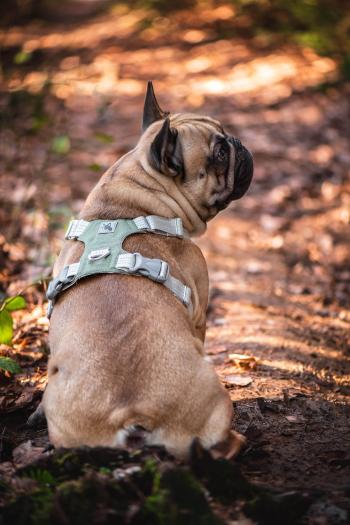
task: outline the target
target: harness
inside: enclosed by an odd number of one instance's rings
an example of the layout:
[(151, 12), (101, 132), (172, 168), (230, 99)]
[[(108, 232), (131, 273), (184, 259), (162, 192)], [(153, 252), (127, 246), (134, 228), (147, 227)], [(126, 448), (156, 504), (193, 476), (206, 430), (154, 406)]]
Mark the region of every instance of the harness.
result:
[(59, 294), (72, 286), (83, 278), (97, 274), (116, 273), (147, 277), (151, 280), (166, 286), (190, 311), (192, 307), (191, 300), (191, 289), (170, 274), (168, 263), (162, 259), (144, 257), (139, 253), (131, 253), (124, 250), (122, 246), (124, 241), (128, 236), (138, 233), (151, 233), (181, 238), (185, 237), (181, 218), (169, 219), (153, 215), (149, 216), (141, 216), (134, 219), (100, 220), (89, 221), (81, 220), (71, 220), (65, 235), (65, 239), (84, 242), (84, 251), (79, 261), (68, 265), (63, 268), (57, 277), (50, 281), (46, 295), (49, 300), (48, 317), (50, 317), (55, 302)]

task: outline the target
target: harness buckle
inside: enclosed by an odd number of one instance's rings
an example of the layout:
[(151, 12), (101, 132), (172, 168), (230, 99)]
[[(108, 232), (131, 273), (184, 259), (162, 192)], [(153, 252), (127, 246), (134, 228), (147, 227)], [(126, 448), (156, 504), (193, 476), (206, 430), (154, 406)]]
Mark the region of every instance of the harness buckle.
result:
[(144, 266), (143, 257), (140, 253), (136, 252), (136, 253), (129, 254), (134, 257), (134, 263), (128, 268), (131, 273), (136, 273)]
[(158, 259), (151, 259), (143, 257), (140, 253), (136, 252), (137, 253), (131, 254), (135, 256), (135, 261), (134, 265), (129, 269), (133, 273), (138, 273), (151, 279), (157, 282), (165, 282), (168, 277), (169, 273), (169, 269), (168, 265), (165, 261)]
[(51, 300), (49, 300), (47, 308), (46, 314), (48, 318), (49, 320), (52, 314), (53, 308), (53, 301)]
[(118, 259), (116, 267), (128, 273), (141, 275), (147, 277), (153, 281), (163, 283), (169, 278), (169, 268), (168, 263), (162, 260), (143, 257), (139, 252), (133, 253), (121, 254)]
[(166, 261), (161, 260), (161, 267), (159, 276), (159, 280), (160, 282), (164, 282), (168, 279), (169, 275), (169, 268), (168, 263), (164, 262)]
[(76, 274), (75, 267), (78, 265), (73, 264), (65, 267), (61, 272), (55, 279), (51, 280), (49, 284), (47, 289), (46, 296), (50, 301), (54, 301), (56, 297), (61, 291), (65, 285), (73, 281)]
[(57, 279), (58, 280), (54, 279), (49, 283), (48, 289), (47, 287), (46, 297), (51, 301), (53, 301), (62, 289), (63, 287), (63, 283), (61, 280)]

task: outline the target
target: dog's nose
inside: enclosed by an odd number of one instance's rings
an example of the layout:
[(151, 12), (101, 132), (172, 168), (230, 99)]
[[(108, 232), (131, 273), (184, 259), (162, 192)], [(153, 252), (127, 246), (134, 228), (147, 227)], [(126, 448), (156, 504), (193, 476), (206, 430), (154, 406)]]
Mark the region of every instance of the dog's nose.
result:
[(241, 141), (237, 138), (232, 137), (230, 141), (233, 145), (235, 149), (234, 188), (233, 196), (233, 200), (240, 199), (238, 198), (242, 197), (249, 187), (253, 176), (253, 158), (251, 154), (247, 148), (242, 145)]

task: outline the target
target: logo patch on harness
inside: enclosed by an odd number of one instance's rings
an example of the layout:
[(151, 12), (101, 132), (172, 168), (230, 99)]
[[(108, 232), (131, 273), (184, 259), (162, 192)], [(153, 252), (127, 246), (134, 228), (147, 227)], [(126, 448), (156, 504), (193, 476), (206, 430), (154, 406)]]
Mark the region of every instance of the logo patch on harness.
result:
[(100, 234), (105, 234), (112, 233), (115, 231), (117, 224), (117, 222), (115, 221), (108, 221), (106, 222), (102, 222), (99, 227), (98, 232)]

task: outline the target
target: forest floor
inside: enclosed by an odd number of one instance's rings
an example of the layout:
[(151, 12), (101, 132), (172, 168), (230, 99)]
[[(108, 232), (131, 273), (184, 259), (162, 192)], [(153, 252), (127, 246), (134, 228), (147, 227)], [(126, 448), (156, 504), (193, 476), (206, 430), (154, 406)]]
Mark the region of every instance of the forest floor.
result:
[(304, 523), (319, 525), (348, 523), (350, 512), (350, 330), (350, 85), (337, 82), (336, 65), (331, 59), (317, 56), (313, 51), (258, 38), (244, 38), (244, 27), (230, 34), (230, 5), (211, 10), (191, 11), (150, 19), (149, 13), (120, 7), (107, 15), (99, 15), (76, 24), (32, 21), (0, 32), (3, 75), (0, 94), (1, 120), (0, 255), (0, 293), (4, 296), (23, 292), (29, 307), (16, 313), (13, 346), (0, 345), (1, 355), (11, 357), (21, 365), (23, 374), (0, 377), (0, 472), (10, 484), (31, 461), (49, 455), (46, 429), (27, 429), (25, 422), (38, 403), (45, 385), (48, 350), (44, 289), (54, 255), (58, 252), (68, 220), (75, 214), (102, 172), (138, 141), (146, 80), (153, 79), (161, 106), (168, 110), (196, 112), (215, 116), (254, 153), (255, 176), (249, 193), (210, 223), (206, 234), (197, 241), (208, 262), (211, 286), (206, 348), (235, 406), (234, 428), (247, 436), (247, 446), (233, 466), (253, 484), (283, 493), (305, 494), (309, 507), (299, 517), (289, 518), (290, 506), (279, 515), (266, 518), (216, 500), (209, 488), (212, 509), (228, 523), (252, 523), (245, 515), (260, 523)]

